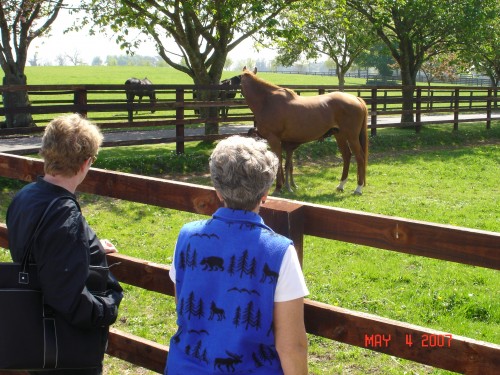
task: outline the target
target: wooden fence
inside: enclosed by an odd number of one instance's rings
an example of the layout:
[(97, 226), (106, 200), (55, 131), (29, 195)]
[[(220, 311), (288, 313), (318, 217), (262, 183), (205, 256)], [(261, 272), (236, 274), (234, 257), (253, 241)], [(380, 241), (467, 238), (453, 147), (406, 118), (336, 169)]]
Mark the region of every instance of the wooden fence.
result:
[[(261, 211), (263, 218), (273, 229), (293, 239), (302, 260), (304, 235), (313, 236), (438, 259), (500, 270), (500, 233), (476, 230), (372, 214), (270, 197)], [(353, 311), (306, 299), (305, 308), (305, 324), (308, 333), (432, 366), (461, 373), (483, 375), (500, 373), (500, 345), (477, 340), (360, 312)], [(219, 205), (213, 188), (155, 178), (96, 169), (92, 168), (86, 179), (79, 187), (79, 191), (178, 210), (210, 215)], [(111, 332), (108, 354), (157, 372), (162, 373), (169, 347), (112, 328)], [(149, 290), (173, 296), (174, 287), (168, 276), (169, 267), (120, 254), (112, 254), (109, 261), (122, 263), (112, 270), (120, 281)], [(43, 175), (43, 162), (37, 159), (5, 154), (0, 154), (0, 176), (32, 182), (38, 175)], [(0, 247), (8, 248), (6, 226), (0, 223)], [(382, 345), (377, 338), (382, 335), (391, 336), (391, 345)], [(410, 336), (416, 345), (411, 346), (404, 344)]]
[[(253, 115), (239, 94), (235, 99), (207, 102), (193, 99), (193, 90), (211, 89), (224, 93), (224, 86), (166, 85), (153, 85), (157, 95), (157, 102), (153, 107), (145, 96), (143, 103), (130, 105), (126, 102), (125, 93), (126, 85), (31, 85), (27, 86), (0, 86), (0, 93), (27, 91), (30, 99), (30, 105), (26, 107), (8, 108), (0, 107), (0, 117), (9, 113), (30, 112), (39, 126), (30, 128), (0, 129), (0, 136), (41, 132), (44, 124), (49, 122), (56, 114), (77, 112), (86, 115), (103, 129), (111, 129), (135, 127), (175, 126), (180, 143), (184, 134), (184, 126), (189, 125), (203, 124), (207, 122), (218, 123), (226, 122), (237, 123), (253, 121)], [(418, 131), (423, 124), (452, 123), (456, 130), (460, 122), (485, 121), (487, 128), (491, 128), (492, 114), (498, 107), (498, 87), (478, 88), (449, 86), (415, 87), (415, 93), (413, 113), (415, 121), (411, 123), (400, 123), (399, 118), (402, 113), (402, 103), (401, 86), (346, 86), (344, 91), (362, 97), (369, 107), (371, 133), (375, 136), (377, 128), (404, 126), (413, 126)], [(315, 95), (338, 90), (339, 86), (323, 86), (289, 85), (301, 95)], [(200, 117), (198, 109), (202, 107), (229, 107), (229, 114), (212, 118)], [(423, 120), (422, 116), (432, 114), (452, 114), (453, 118), (444, 120), (438, 118)], [(141, 111), (132, 122), (128, 122), (128, 111), (137, 111)], [(473, 118), (460, 118), (458, 114), (476, 114)], [(150, 109), (155, 109), (155, 113), (150, 113)]]

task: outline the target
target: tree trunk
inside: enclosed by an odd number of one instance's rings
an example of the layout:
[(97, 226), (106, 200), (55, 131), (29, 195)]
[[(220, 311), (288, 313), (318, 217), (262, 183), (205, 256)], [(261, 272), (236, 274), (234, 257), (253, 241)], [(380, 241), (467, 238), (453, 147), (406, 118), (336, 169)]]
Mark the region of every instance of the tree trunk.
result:
[(339, 91), (344, 91), (345, 85), (345, 73), (343, 70), (339, 69), (337, 69), (338, 74), (337, 75), (339, 83)]
[[(15, 109), (25, 107), (26, 108), (30, 106), (30, 104), (27, 91), (23, 90), (19, 91), (3, 91), (3, 103), (6, 113), (5, 117), (6, 119), (5, 124), (7, 128), (15, 128), (35, 126), (31, 113), (27, 112), (20, 113)], [(8, 74), (3, 79), (3, 85), (18, 85), (25, 86), (27, 83), (27, 77), (23, 74)]]
[(413, 108), (415, 85), (416, 77), (413, 76), (409, 68), (401, 64), (402, 90), (402, 96), (403, 100), (402, 107), (401, 123), (411, 127), (414, 122), (413, 112)]
[[(216, 120), (218, 116), (218, 107), (200, 107), (199, 111), (201, 119), (203, 119), (205, 123), (205, 135), (219, 134), (219, 124)], [(196, 94), (198, 100), (205, 102), (214, 102), (218, 101), (218, 90), (199, 89)]]

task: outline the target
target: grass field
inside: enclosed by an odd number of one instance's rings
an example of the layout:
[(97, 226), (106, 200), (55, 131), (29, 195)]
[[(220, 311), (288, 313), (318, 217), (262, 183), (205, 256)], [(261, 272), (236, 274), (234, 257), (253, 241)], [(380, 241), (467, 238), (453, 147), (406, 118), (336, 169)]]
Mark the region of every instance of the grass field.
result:
[[(332, 206), (432, 222), (500, 232), (500, 192), (498, 173), (500, 162), (500, 127), (497, 121), (489, 131), (481, 124), (464, 124), (457, 133), (444, 126), (425, 127), (419, 135), (407, 130), (385, 129), (370, 141), (371, 150), (368, 171), (368, 184), (362, 197), (334, 192), (341, 172), (341, 163), (335, 142), (311, 143), (300, 147), (296, 156), (296, 181), (300, 188), (297, 192), (283, 194), (287, 198)], [(500, 274), (496, 271), (348, 244), (307, 236), (304, 242), (304, 271), (312, 299), (349, 309), (366, 312), (477, 339), (500, 344)], [(193, 214), (80, 193), (84, 214), (101, 238), (108, 238), (115, 242), (121, 253), (165, 264), (170, 264), (176, 236), (183, 223), (201, 217)], [(151, 175), (208, 185), (207, 159), (214, 145), (207, 143), (189, 143), (183, 156), (174, 155), (174, 145), (138, 146), (102, 149), (96, 167)], [(444, 371), (369, 351), (310, 336), (310, 374), (449, 374)], [(171, 298), (125, 285), (126, 294), (116, 327), (166, 345), (175, 330), (174, 302)], [(0, 179), (0, 221), (5, 221), (5, 212), (12, 195), (21, 184), (10, 180)], [(149, 373), (112, 358), (106, 358), (106, 374)], [(355, 162), (352, 167), (348, 189), (354, 189)], [(4, 251), (1, 258), (9, 259)]]
[[(489, 131), (485, 129), (484, 123), (460, 125), (459, 131), (453, 133), (451, 125), (427, 126), (417, 135), (413, 130), (393, 129), (379, 129), (377, 137), (370, 138), (370, 152), (366, 189), (361, 197), (350, 195), (355, 186), (356, 164), (352, 164), (346, 193), (337, 193), (335, 189), (341, 173), (341, 159), (334, 140), (300, 146), (295, 155), (295, 179), (300, 188), (295, 193), (284, 193), (282, 197), (318, 204), (450, 225), (500, 232), (500, 121), (495, 121)], [(336, 306), (369, 313), (493, 343), (500, 344), (500, 273), (496, 271), (306, 236), (304, 243), (304, 272), (311, 294), (309, 298)], [(121, 253), (159, 263), (170, 264), (176, 236), (182, 224), (202, 216), (157, 207), (85, 194), (78, 194), (84, 214), (100, 237), (112, 240)], [(155, 176), (206, 185), (211, 185), (207, 173), (207, 161), (214, 144), (197, 142), (186, 144), (186, 155), (175, 155), (175, 145), (135, 146), (102, 149), (95, 167)], [(363, 349), (309, 336), (309, 360), (310, 374), (451, 374), (446, 371), (437, 369)], [(125, 285), (126, 295), (121, 308), (117, 328), (167, 345), (175, 329), (174, 302), (172, 298)], [(123, 83), (129, 76), (147, 77), (156, 83), (191, 83), (187, 77), (168, 68), (118, 67), (109, 70), (104, 67), (31, 67), (27, 69), (28, 84), (68, 83)], [(326, 82), (324, 77), (266, 74), (266, 79), (279, 84), (322, 84), (336, 84), (335, 79)], [(13, 195), (23, 184), (19, 182), (0, 178), (0, 222), (5, 222), (6, 209)], [(153, 374), (107, 356), (105, 374)], [(9, 260), (8, 252), (0, 249), (0, 259)], [(228, 78), (238, 72), (227, 72)]]
[[(74, 67), (66, 66), (61, 67), (40, 66), (26, 68), (29, 85), (59, 84), (70, 85), (113, 84), (122, 86), (127, 78), (134, 77), (147, 77), (155, 84), (177, 85), (182, 84), (194, 84), (189, 76), (169, 67), (108, 66), (78, 66)], [(258, 72), (259, 76), (268, 81), (285, 87), (307, 85), (311, 86), (326, 85), (338, 86), (338, 79), (334, 76), (323, 76), (296, 74), (285, 74), (265, 72)], [(454, 86), (450, 84), (450, 89), (435, 89), (430, 92), (424, 88), (421, 92), (422, 110), (431, 109), (428, 101), (432, 99), (432, 109), (450, 113), (453, 107)], [(486, 104), (484, 100), (487, 93), (483, 88), (471, 87), (469, 91), (461, 87), (460, 92), (460, 100), (459, 104), (462, 113), (480, 108), (483, 114)], [(72, 92), (62, 91), (31, 93), (30, 98), (33, 107), (48, 105), (67, 105), (73, 103), (74, 97)], [(391, 89), (387, 88), (377, 90), (378, 111), (397, 110), (401, 109), (401, 90), (396, 86)], [(125, 96), (123, 90), (99, 91), (90, 90), (87, 94), (88, 104), (119, 103), (125, 103)], [(369, 100), (372, 96), (372, 86), (364, 86), (367, 79), (359, 78), (346, 78), (346, 91)], [(87, 116), (99, 123), (105, 122), (126, 121), (126, 113), (122, 109), (115, 112), (89, 112)], [(151, 119), (160, 120), (175, 118), (176, 114), (175, 109), (168, 109), (164, 108), (156, 111), (154, 115), (147, 111), (141, 111), (135, 119)], [(169, 103), (175, 100), (175, 92), (171, 89), (158, 89), (157, 94), (157, 105)], [(38, 114), (33, 117), (37, 125), (45, 125), (51, 118), (52, 114)], [(294, 88), (302, 95), (318, 95), (318, 89)], [(224, 71), (222, 79), (228, 78), (240, 74), (241, 71)], [(231, 114), (248, 114), (248, 110), (232, 108)], [(185, 93), (185, 100), (191, 100), (192, 94), (189, 89)], [(186, 116), (192, 116), (194, 112), (187, 109)], [(390, 101), (385, 99), (400, 98)], [(418, 85), (422, 87), (427, 87), (423, 84)], [(236, 99), (240, 99), (239, 94)]]

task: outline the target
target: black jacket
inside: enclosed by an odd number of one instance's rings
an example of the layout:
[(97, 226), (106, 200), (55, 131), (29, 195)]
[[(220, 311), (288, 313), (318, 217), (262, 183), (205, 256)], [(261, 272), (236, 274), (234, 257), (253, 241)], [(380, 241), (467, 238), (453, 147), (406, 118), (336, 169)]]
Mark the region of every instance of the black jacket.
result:
[(110, 271), (105, 281), (106, 289), (105, 293), (92, 294), (86, 286), (90, 272), (90, 266), (108, 267), (104, 250), (94, 231), (90, 227), (83, 216), (73, 194), (61, 187), (49, 183), (39, 177), (36, 182), (27, 185), (16, 194), (7, 211), (7, 222), (10, 253), (14, 261), (21, 262), (28, 242), (43, 213), (53, 199), (57, 197), (67, 197), (57, 201), (47, 214), (40, 228), (39, 235), (35, 241), (31, 251), (31, 259), (37, 266), (45, 303), (49, 305), (56, 311), (64, 315), (68, 321), (81, 328), (106, 327), (115, 322), (123, 290)]

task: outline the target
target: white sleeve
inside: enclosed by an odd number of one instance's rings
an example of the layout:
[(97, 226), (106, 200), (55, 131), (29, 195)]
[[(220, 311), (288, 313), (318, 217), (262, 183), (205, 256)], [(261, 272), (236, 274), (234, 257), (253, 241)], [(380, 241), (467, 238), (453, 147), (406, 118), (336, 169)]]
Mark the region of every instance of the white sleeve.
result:
[(303, 297), (309, 294), (301, 268), (296, 250), (293, 245), (290, 245), (285, 253), (279, 274), (275, 295), (274, 302), (284, 302)]
[(169, 273), (169, 276), (173, 283), (176, 284), (176, 277), (175, 260), (175, 250), (174, 248), (174, 253), (172, 259), (173, 259)]

